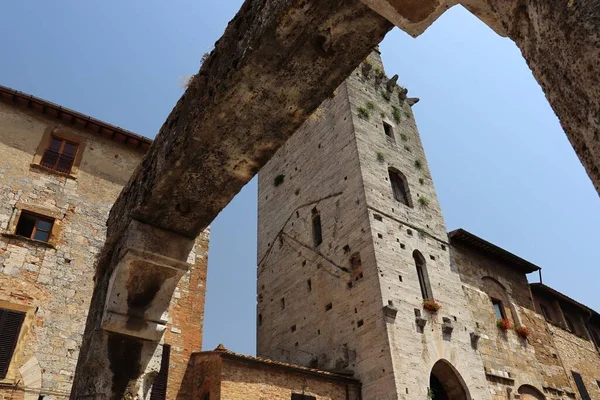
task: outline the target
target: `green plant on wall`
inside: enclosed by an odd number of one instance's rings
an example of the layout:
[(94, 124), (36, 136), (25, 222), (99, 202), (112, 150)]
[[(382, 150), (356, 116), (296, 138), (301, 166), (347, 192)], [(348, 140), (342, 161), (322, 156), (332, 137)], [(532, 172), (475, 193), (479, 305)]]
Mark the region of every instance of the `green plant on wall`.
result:
[(380, 115), (382, 119), (385, 119), (387, 117), (385, 113), (383, 112), (381, 112)]
[(366, 107), (370, 110), (374, 110), (375, 108), (375, 104), (372, 102), (370, 101), (366, 103)]
[(398, 107), (394, 106), (392, 106), (392, 115), (396, 123), (399, 123), (401, 120), (401, 115), (400, 110)]
[(422, 186), (424, 183), (424, 178), (419, 178), (419, 182)]
[(414, 165), (417, 169), (421, 169), (423, 165), (422, 164), (422, 163), (420, 159), (416, 159), (414, 163)]
[(408, 141), (408, 136), (406, 134), (402, 133), (400, 135), (402, 141)]
[(428, 207), (430, 203), (429, 199), (424, 196), (420, 196), (418, 200), (419, 205), (423, 208), (424, 208)]
[(286, 175), (280, 174), (274, 178), (274, 183), (273, 183), (275, 187), (279, 186), (280, 185), (284, 182), (285, 176)]
[(377, 161), (381, 162), (382, 164), (385, 160), (385, 157), (383, 153), (381, 152), (377, 152), (376, 157), (377, 155)]
[(357, 110), (359, 118), (366, 120), (369, 120), (370, 118), (370, 113), (367, 109), (362, 107), (358, 107)]

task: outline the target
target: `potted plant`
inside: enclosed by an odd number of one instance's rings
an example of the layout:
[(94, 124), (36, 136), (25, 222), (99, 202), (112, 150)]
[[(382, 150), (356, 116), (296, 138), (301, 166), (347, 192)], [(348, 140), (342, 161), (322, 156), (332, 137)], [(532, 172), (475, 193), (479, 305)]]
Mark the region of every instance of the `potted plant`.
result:
[(434, 300), (432, 299), (427, 299), (423, 301), (423, 308), (433, 314), (437, 313), (441, 307), (441, 305)]
[(531, 334), (531, 330), (528, 328), (524, 326), (517, 326), (519, 327), (515, 327), (515, 331), (519, 337), (526, 339)]
[(498, 319), (496, 323), (496, 326), (500, 329), (504, 331), (506, 331), (511, 328), (511, 325), (509, 320), (505, 318), (503, 319)]

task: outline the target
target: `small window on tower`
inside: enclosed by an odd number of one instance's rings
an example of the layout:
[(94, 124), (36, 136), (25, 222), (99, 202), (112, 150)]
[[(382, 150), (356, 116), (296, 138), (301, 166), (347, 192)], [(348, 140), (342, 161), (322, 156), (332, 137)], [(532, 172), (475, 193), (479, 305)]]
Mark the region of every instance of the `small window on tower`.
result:
[(399, 202), (409, 207), (413, 207), (410, 195), (409, 189), (407, 181), (405, 177), (402, 173), (397, 170), (393, 168), (389, 168), (388, 172), (394, 198)]
[(313, 243), (313, 247), (315, 248), (319, 246), (322, 242), (322, 230), (320, 214), (315, 207), (312, 211), (312, 225)]
[(40, 216), (29, 212), (22, 211), (17, 224), (16, 231), (16, 235), (22, 236), (30, 239), (44, 242), (48, 242), (50, 238), (52, 227), (53, 227), (54, 219)]
[(392, 126), (388, 124), (385, 122), (383, 122), (384, 131), (387, 138), (393, 141), (395, 141), (394, 133), (393, 130)]

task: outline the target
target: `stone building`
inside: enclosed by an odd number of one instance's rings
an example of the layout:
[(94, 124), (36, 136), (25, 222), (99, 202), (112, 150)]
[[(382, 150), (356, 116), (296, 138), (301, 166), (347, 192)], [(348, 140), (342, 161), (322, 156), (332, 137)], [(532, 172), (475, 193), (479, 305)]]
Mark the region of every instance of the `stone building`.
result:
[(600, 399), (600, 357), (598, 353), (599, 320), (596, 312), (541, 284), (529, 286), (526, 274), (537, 272), (539, 267), (464, 230), (447, 232), (411, 107), (418, 99), (407, 98), (406, 90), (396, 85), (397, 77), (387, 79), (378, 53), (373, 53), (284, 145), (259, 173), (257, 356), (334, 372), (352, 370), (361, 382), (363, 399)]
[[(95, 256), (103, 246), (108, 212), (124, 185), (150, 145), (150, 140), (106, 123), (38, 98), (0, 86), (0, 399), (68, 399), (80, 347), (93, 287)], [(170, 319), (164, 336), (163, 359), (161, 374), (153, 390), (157, 397), (175, 398), (186, 368), (190, 353), (201, 349), (202, 328), (208, 243), (208, 230), (197, 239), (192, 262), (194, 266), (181, 280), (170, 307)]]

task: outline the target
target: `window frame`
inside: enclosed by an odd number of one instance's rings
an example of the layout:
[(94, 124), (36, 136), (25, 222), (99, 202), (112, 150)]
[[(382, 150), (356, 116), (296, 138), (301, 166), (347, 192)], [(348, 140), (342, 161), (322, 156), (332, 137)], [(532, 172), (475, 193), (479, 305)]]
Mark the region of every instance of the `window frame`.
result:
[[(84, 137), (57, 127), (47, 127), (42, 136), (37, 148), (32, 162), (30, 166), (35, 169), (73, 179), (77, 178), (85, 147), (86, 147), (86, 141)], [(42, 162), (46, 150), (51, 148), (53, 138), (62, 141), (61, 146), (63, 150), (66, 142), (76, 146), (75, 151), (69, 172), (63, 172), (45, 165)]]
[[(27, 210), (21, 210), (18, 216), (15, 227), (15, 235), (17, 236), (44, 243), (49, 243), (52, 237), (54, 226), (56, 222), (56, 219)], [(18, 233), (20, 224), (24, 216), (34, 217), (35, 221), (34, 226), (29, 237), (22, 235)], [(38, 230), (47, 234), (48, 235), (47, 240), (34, 239)], [(46, 222), (50, 224), (49, 230), (38, 229), (38, 225), (41, 221)]]
[[(40, 161), (40, 165), (58, 172), (66, 174), (70, 174), (78, 152), (79, 148), (79, 143), (61, 137), (53, 134), (51, 137), (50, 144), (45, 150)], [(59, 168), (60, 163), (63, 156), (67, 156), (71, 157), (70, 163), (68, 169), (63, 170)], [(44, 162), (46, 158), (48, 151), (54, 151), (57, 155), (55, 161), (52, 163)], [(65, 148), (67, 144), (68, 144), (74, 147), (74, 151), (72, 155), (66, 154), (65, 152)], [(51, 147), (55, 140), (60, 142), (59, 148), (55, 150)]]
[[(502, 301), (496, 298), (491, 298), (492, 306), (493, 304), (494, 314), (497, 320), (502, 319), (507, 319), (506, 312)], [(500, 315), (499, 317), (498, 313), (499, 311)]]

